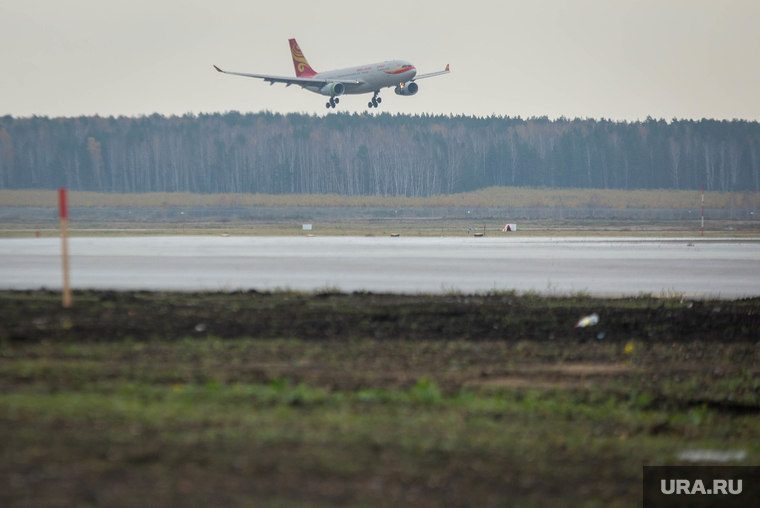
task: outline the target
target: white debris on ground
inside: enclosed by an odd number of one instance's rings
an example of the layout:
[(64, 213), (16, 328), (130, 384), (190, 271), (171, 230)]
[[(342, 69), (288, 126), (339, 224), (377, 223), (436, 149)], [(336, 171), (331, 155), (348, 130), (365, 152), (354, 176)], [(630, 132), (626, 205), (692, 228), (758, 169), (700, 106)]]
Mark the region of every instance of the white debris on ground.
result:
[(599, 321), (599, 315), (595, 313), (584, 317), (576, 323), (575, 328), (581, 328), (589, 326), (595, 326)]
[(678, 459), (682, 461), (695, 462), (725, 462), (740, 461), (746, 458), (747, 455), (745, 450), (724, 451), (716, 450), (686, 450), (679, 453)]

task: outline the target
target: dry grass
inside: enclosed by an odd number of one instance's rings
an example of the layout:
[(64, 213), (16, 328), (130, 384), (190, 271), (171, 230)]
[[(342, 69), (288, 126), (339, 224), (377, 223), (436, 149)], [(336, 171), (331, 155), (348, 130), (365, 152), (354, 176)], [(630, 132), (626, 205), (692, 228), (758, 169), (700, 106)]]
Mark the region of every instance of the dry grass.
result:
[[(388, 207), (392, 208), (413, 207), (567, 207), (632, 208), (692, 208), (700, 206), (700, 191), (648, 190), (553, 189), (543, 189), (516, 187), (491, 187), (473, 192), (424, 198), (306, 194), (292, 195), (241, 194), (150, 193), (134, 194), (110, 194), (90, 192), (71, 192), (70, 203), (72, 207), (195, 207), (199, 206), (218, 207), (326, 207), (330, 206), (353, 207)], [(48, 190), (0, 190), (0, 206), (11, 207), (55, 207), (57, 198), (56, 192)], [(707, 206), (714, 208), (756, 209), (760, 204), (760, 193), (749, 193), (708, 192), (705, 197)]]

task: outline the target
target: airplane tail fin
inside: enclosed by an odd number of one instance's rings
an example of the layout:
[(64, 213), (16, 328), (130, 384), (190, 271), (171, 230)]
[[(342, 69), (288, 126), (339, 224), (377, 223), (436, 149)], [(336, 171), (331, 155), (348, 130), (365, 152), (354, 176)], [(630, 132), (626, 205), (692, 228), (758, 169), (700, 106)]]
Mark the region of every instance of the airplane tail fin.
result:
[(294, 66), (296, 74), (296, 77), (303, 77), (307, 78), (312, 77), (317, 74), (308, 63), (300, 49), (295, 39), (289, 39), (290, 47)]

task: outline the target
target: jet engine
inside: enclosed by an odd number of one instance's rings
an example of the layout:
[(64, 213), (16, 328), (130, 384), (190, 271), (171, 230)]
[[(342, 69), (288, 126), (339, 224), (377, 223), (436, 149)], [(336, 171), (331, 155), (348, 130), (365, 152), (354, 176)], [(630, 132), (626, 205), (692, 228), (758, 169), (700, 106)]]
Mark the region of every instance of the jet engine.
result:
[(393, 91), (398, 95), (402, 95), (411, 96), (417, 93), (419, 88), (417, 84), (413, 81), (408, 82), (399, 84)]
[(333, 97), (342, 95), (345, 91), (345, 87), (342, 83), (338, 82), (332, 82), (334, 83), (329, 83), (320, 89), (320, 94)]

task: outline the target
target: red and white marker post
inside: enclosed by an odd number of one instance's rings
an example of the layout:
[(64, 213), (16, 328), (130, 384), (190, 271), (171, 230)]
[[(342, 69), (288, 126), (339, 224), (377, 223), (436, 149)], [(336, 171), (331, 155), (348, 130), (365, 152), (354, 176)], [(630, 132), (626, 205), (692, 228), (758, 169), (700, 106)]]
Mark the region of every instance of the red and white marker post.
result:
[(703, 238), (704, 234), (704, 183), (702, 186), (702, 196), (701, 217), (701, 235)]
[(67, 189), (62, 187), (58, 189), (59, 207), (59, 212), (62, 246), (63, 291), (62, 292), (63, 307), (68, 308), (72, 307), (73, 303), (69, 279), (69, 266), (68, 243), (68, 212)]

